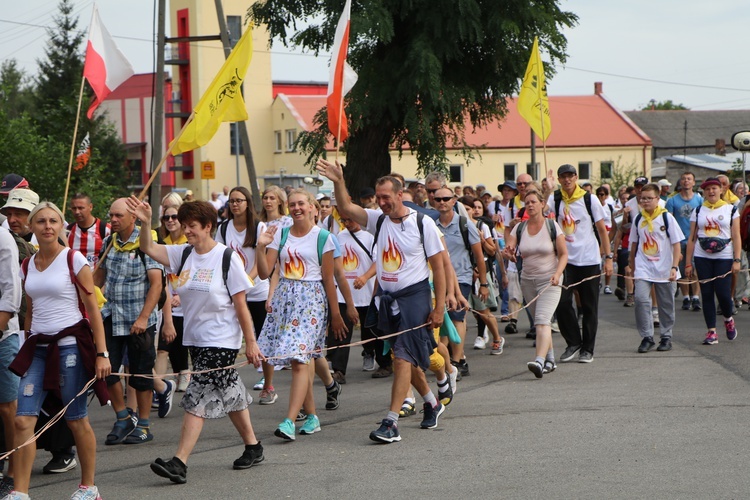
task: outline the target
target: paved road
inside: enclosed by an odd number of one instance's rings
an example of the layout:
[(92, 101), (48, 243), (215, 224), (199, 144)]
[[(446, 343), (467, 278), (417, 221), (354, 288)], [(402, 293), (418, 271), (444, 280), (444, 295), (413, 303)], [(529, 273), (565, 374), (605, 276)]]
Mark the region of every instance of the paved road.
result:
[[(286, 444), (272, 434), (285, 412), (290, 372), (277, 372), (277, 388), (282, 398), (273, 406), (251, 405), (252, 421), (265, 447), (266, 463), (244, 471), (233, 471), (230, 463), (242, 453), (242, 446), (228, 419), (208, 422), (189, 464), (187, 485), (175, 485), (154, 475), (147, 466), (156, 456), (171, 458), (177, 443), (182, 412), (178, 407), (168, 418), (153, 422), (154, 442), (142, 446), (98, 446), (97, 482), (105, 499), (270, 498), (563, 498), (742, 498), (750, 496), (750, 478), (745, 472), (750, 428), (747, 424), (750, 380), (750, 312), (743, 310), (736, 317), (740, 336), (732, 343), (721, 336), (718, 346), (701, 346), (704, 329), (702, 313), (678, 311), (674, 350), (667, 353), (636, 354), (639, 338), (634, 330), (634, 314), (612, 296), (602, 296), (598, 346), (593, 364), (561, 364), (559, 370), (537, 381), (524, 365), (534, 357), (530, 342), (522, 334), (509, 336), (503, 356), (490, 356), (488, 351), (467, 351), (472, 374), (459, 383), (459, 392), (435, 430), (419, 430), (419, 416), (401, 420), (402, 443), (376, 446), (367, 437), (383, 417), (390, 394), (390, 379), (374, 380), (362, 370), (359, 352), (353, 352), (339, 411), (319, 411), (323, 432)], [(35, 463), (31, 494), (34, 499), (67, 499), (78, 483), (78, 472), (46, 477), (40, 471), (49, 456), (43, 451)], [(111, 409), (91, 408), (92, 419), (100, 444), (112, 425)], [(242, 376), (249, 387), (259, 378), (251, 369), (243, 369)], [(566, 346), (559, 335), (553, 336), (558, 355)], [(324, 391), (317, 381), (318, 404), (324, 406)]]

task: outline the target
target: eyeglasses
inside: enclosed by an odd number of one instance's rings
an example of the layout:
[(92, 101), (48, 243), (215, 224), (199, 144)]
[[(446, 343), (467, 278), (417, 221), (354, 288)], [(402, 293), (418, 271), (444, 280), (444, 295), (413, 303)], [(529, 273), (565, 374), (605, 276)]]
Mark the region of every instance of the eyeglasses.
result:
[(172, 214), (174, 215), (166, 215), (162, 216), (162, 220), (165, 221), (170, 221), (168, 220), (177, 221), (178, 219), (178, 215), (176, 214)]
[(655, 197), (640, 197), (640, 201), (643, 202), (653, 201), (659, 199)]
[(228, 202), (229, 204), (238, 205), (243, 203), (247, 201), (246, 199), (229, 199)]
[(434, 200), (437, 202), (448, 202), (452, 200), (453, 199), (452, 195), (451, 197), (434, 197)]

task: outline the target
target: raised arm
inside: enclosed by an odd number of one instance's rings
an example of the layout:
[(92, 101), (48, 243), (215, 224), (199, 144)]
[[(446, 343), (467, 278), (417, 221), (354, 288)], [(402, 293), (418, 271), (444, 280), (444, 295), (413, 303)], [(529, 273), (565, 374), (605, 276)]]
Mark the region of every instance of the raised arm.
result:
[(316, 164), (317, 170), (325, 177), (333, 182), (338, 212), (352, 219), (362, 226), (366, 226), (368, 221), (367, 212), (361, 207), (353, 203), (351, 200), (344, 181), (343, 170), (339, 162), (332, 163), (320, 158)]
[(140, 226), (141, 236), (139, 246), (141, 251), (165, 267), (169, 267), (169, 260), (166, 245), (155, 243), (151, 237), (151, 222), (152, 208), (147, 202), (138, 200), (136, 196), (132, 196), (126, 200), (128, 211), (141, 221), (141, 228)]

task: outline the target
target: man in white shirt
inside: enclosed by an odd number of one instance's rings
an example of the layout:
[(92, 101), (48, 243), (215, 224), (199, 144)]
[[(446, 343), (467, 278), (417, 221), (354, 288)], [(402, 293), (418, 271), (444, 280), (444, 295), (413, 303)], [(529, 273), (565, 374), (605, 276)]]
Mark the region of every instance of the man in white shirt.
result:
[[(590, 363), (593, 359), (598, 320), (599, 280), (591, 277), (601, 275), (601, 260), (603, 256), (605, 276), (613, 273), (613, 255), (610, 250), (609, 238), (604, 223), (604, 212), (601, 203), (577, 184), (577, 171), (572, 165), (564, 164), (558, 168), (558, 180), (562, 187), (548, 199), (548, 206), (555, 214), (557, 220), (564, 233), (568, 250), (568, 262), (565, 272), (564, 284), (574, 286), (563, 290), (556, 312), (559, 328), (567, 344), (567, 349), (559, 359), (563, 362), (572, 361), (576, 353), (579, 353), (578, 361), (582, 363)], [(579, 327), (577, 315), (573, 307), (573, 291), (578, 291), (583, 316), (582, 331)], [(594, 230), (600, 235), (598, 243)]]
[[(378, 429), (370, 433), (370, 440), (387, 444), (401, 439), (397, 423), (401, 406), (412, 384), (425, 400), (422, 428), (435, 428), (444, 408), (429, 388), (423, 370), (429, 368), (431, 355), (436, 346), (432, 330), (442, 325), (445, 305), (446, 285), (442, 256), (442, 245), (433, 221), (404, 206), (402, 198), (403, 188), (399, 180), (390, 176), (380, 178), (376, 184), (376, 198), (382, 212), (364, 209), (352, 203), (346, 188), (341, 166), (321, 159), (317, 164), (318, 171), (333, 182), (339, 210), (343, 217), (352, 219), (374, 235), (377, 252), (375, 259), (379, 288), (376, 303), (378, 310), (378, 328), (386, 334), (402, 333), (390, 339), (393, 346), (394, 358), (393, 367), (394, 377), (389, 411)], [(432, 269), (435, 294), (435, 308), (431, 303), (428, 262)]]

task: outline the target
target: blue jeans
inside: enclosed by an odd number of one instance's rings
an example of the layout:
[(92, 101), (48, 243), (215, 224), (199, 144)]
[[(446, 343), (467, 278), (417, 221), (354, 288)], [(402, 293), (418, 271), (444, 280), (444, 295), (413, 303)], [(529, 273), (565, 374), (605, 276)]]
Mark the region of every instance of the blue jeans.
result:
[(13, 334), (1, 342), (0, 340), (0, 403), (8, 403), (16, 400), (18, 395), (18, 386), (20, 378), (7, 368), (12, 363), (19, 351), (19, 338), (17, 334)]
[(495, 274), (498, 278), (499, 301), (501, 305), (501, 315), (509, 315), (508, 294), (507, 288), (503, 287), (500, 269), (499, 261), (495, 261)]
[[(705, 322), (708, 329), (716, 328), (716, 310), (714, 296), (718, 299), (722, 312), (726, 318), (731, 318), (733, 307), (733, 302), (731, 292), (731, 287), (732, 275), (730, 274), (722, 278), (700, 284), (700, 288), (703, 301), (703, 313)], [(725, 274), (731, 271), (733, 261), (730, 259), (713, 259), (702, 257), (694, 257), (694, 265), (699, 279), (704, 280)]]
[[(65, 413), (65, 420), (78, 420), (87, 416), (86, 392), (76, 398), (76, 396), (88, 381), (88, 379), (78, 349), (77, 345), (59, 346), (60, 362), (59, 385), (63, 404), (67, 404), (70, 400), (76, 399), (67, 409)], [(43, 387), (46, 366), (47, 346), (37, 346), (34, 352), (34, 358), (28, 370), (21, 378), (18, 388), (18, 402), (17, 415), (38, 417), (43, 402), (47, 394)]]

